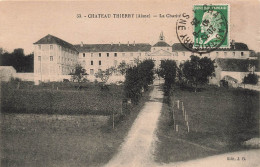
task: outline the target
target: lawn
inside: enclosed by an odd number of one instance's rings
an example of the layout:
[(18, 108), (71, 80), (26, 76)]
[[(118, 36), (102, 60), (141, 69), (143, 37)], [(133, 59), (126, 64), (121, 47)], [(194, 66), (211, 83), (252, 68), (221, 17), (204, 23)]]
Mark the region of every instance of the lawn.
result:
[(1, 135), (1, 166), (24, 166), (28, 167), (33, 166), (76, 166), (101, 166), (107, 163), (117, 151), (120, 145), (123, 141), (136, 117), (146, 101), (149, 100), (149, 91), (144, 93), (143, 97), (138, 105), (129, 105), (128, 108), (130, 112), (127, 115), (116, 122), (115, 129), (112, 128), (111, 118), (109, 116), (95, 115), (79, 115), (33, 114), (1, 113), (1, 126), (2, 130)]
[(81, 83), (82, 89), (77, 91), (78, 83), (47, 83), (36, 86), (29, 83), (23, 82), (19, 84), (14, 82), (12, 83), (2, 83), (2, 87), (1, 92), (2, 97), (1, 101), (2, 105), (2, 112), (9, 113), (24, 113), (57, 114), (67, 114), (74, 115), (83, 114), (106, 115), (110, 115), (112, 111), (118, 112), (121, 108), (121, 103), (124, 97), (123, 94), (123, 86), (114, 85), (110, 85), (108, 90), (101, 90), (101, 87), (99, 85), (91, 83)]
[[(208, 86), (199, 92), (193, 92), (177, 88), (173, 91), (173, 95), (171, 98), (165, 97), (165, 102), (163, 106), (163, 111), (159, 121), (159, 125), (157, 133), (158, 141), (156, 151), (156, 161), (165, 163), (179, 161), (184, 161), (221, 153), (247, 149), (242, 143), (247, 140), (255, 137), (259, 137), (259, 92), (240, 89), (232, 89), (220, 88), (212, 86)], [(188, 115), (189, 127), (189, 134), (183, 115), (180, 102), (180, 109), (177, 108), (177, 100), (183, 101), (185, 109)], [(178, 124), (178, 132), (175, 131), (172, 116), (172, 112), (173, 108), (175, 112), (175, 124)]]

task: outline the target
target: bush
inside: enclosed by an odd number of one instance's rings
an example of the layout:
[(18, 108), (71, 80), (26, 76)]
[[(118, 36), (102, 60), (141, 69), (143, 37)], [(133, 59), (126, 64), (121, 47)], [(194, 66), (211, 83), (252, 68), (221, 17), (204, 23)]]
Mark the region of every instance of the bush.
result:
[(19, 78), (16, 78), (12, 77), (10, 81), (12, 83), (22, 82), (23, 81)]
[(258, 82), (258, 76), (256, 74), (252, 73), (248, 74), (248, 75), (244, 77), (243, 82), (245, 84), (251, 84), (256, 85)]

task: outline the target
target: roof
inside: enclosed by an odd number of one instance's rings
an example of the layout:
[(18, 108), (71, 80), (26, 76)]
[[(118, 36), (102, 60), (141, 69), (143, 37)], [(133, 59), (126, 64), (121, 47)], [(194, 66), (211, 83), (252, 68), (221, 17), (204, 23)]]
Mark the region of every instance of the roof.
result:
[(9, 70), (16, 72), (15, 68), (12, 66), (0, 66), (0, 71), (3, 71), (1, 72), (6, 71), (11, 71)]
[(163, 41), (161, 41), (157, 42), (154, 46), (153, 44), (153, 47), (170, 47), (170, 45)]
[(144, 52), (148, 52), (151, 50), (151, 46), (150, 44), (142, 43), (138, 43), (136, 44), (84, 44), (83, 46), (79, 45), (75, 45), (75, 48), (80, 52), (139, 52), (137, 51)]
[(172, 50), (175, 51), (190, 51), (188, 50), (180, 43), (176, 43), (172, 45)]
[(243, 72), (248, 72), (248, 70), (251, 65), (251, 67), (253, 66), (255, 67), (255, 71), (259, 71), (259, 60), (240, 59), (225, 59), (220, 58), (216, 59), (217, 66), (221, 68), (222, 71), (226, 71)]
[(232, 81), (236, 83), (238, 82), (238, 80), (228, 75), (225, 75), (223, 78), (223, 79), (228, 81)]
[[(238, 42), (235, 42), (234, 45), (231, 45), (230, 48), (218, 48), (214, 51), (249, 51), (248, 46), (246, 44)], [(176, 43), (172, 45), (172, 50), (175, 51), (190, 51), (184, 47), (181, 43)]]
[(61, 46), (65, 48), (67, 48), (78, 52), (73, 45), (59, 38), (49, 34), (48, 35), (42, 38), (33, 44), (56, 44)]

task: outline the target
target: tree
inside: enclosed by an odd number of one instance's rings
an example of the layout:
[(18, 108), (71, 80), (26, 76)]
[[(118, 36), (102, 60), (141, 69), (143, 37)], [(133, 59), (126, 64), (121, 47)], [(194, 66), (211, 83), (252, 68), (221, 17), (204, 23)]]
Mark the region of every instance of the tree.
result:
[(100, 78), (104, 84), (105, 83), (106, 83), (111, 75), (115, 72), (116, 69), (113, 67), (111, 67), (105, 70), (106, 71), (102, 70), (99, 70), (95, 75), (96, 78)]
[(153, 83), (154, 77), (154, 73), (153, 69), (155, 65), (154, 64), (153, 60), (149, 59), (145, 60), (143, 62), (139, 63), (138, 68), (138, 73), (140, 78), (139, 79), (141, 83), (143, 89), (146, 91), (148, 90), (148, 86)]
[(164, 84), (165, 90), (166, 92), (164, 93), (168, 93), (169, 92), (175, 82), (176, 76), (176, 72), (177, 66), (175, 61), (173, 60), (162, 60), (161, 62), (159, 74), (162, 78), (164, 78), (165, 82)]
[(3, 66), (13, 66), (16, 70), (18, 72), (33, 72), (34, 66), (34, 57), (33, 53), (32, 53), (28, 55), (24, 55), (23, 51), (24, 50), (20, 48), (16, 49), (11, 53), (9, 53), (4, 50), (0, 48), (0, 65)]
[(121, 75), (125, 75), (127, 70), (129, 67), (129, 65), (124, 62), (122, 62), (118, 65), (117, 69), (120, 73)]
[(258, 82), (258, 76), (256, 74), (252, 73), (249, 74), (243, 78), (243, 83), (246, 84), (251, 84), (256, 85)]
[(154, 72), (153, 70), (154, 66), (154, 62), (151, 60), (143, 60), (145, 61), (141, 62), (136, 66), (128, 68), (126, 72), (124, 87), (124, 90), (126, 97), (131, 99), (134, 103), (138, 103), (139, 100), (142, 95), (142, 90), (147, 91), (148, 89), (149, 84), (152, 84), (153, 82), (154, 76)]
[(124, 89), (125, 95), (126, 97), (131, 99), (135, 104), (138, 103), (139, 100), (141, 96), (141, 92), (142, 86), (140, 81), (139, 80), (140, 78), (138, 74), (139, 71), (137, 66), (133, 66), (135, 67), (129, 67), (131, 68), (127, 69), (125, 78)]
[(182, 70), (183, 74), (187, 81), (191, 83), (192, 86), (195, 85), (195, 91), (196, 93), (197, 89), (198, 84), (204, 84), (208, 83), (208, 77), (213, 76), (215, 71), (214, 64), (212, 60), (206, 57), (200, 59), (198, 56), (192, 56), (194, 55), (190, 56), (191, 59), (187, 61), (183, 64), (183, 68)]
[(82, 82), (86, 75), (89, 75), (85, 72), (87, 71), (79, 64), (76, 64), (75, 69), (73, 73), (71, 73), (72, 77), (73, 82), (74, 81), (76, 80), (78, 83), (78, 89), (80, 89), (80, 82)]

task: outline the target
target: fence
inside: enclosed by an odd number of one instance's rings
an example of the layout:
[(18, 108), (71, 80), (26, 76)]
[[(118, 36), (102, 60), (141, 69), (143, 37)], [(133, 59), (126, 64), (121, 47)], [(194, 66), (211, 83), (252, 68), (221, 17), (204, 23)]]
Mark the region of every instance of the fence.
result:
[(190, 119), (189, 115), (186, 109), (185, 110), (184, 102), (179, 100), (176, 100), (176, 102), (173, 98), (169, 99), (172, 101), (170, 103), (171, 107), (171, 115), (172, 113), (171, 119), (173, 120), (174, 128), (175, 131), (178, 132), (181, 130), (184, 130), (189, 133), (190, 131), (190, 122), (189, 124)]
[(112, 120), (112, 125), (113, 129), (115, 128), (115, 124), (122, 120), (124, 116), (125, 117), (128, 113), (129, 115), (129, 101), (126, 99), (122, 99), (121, 104), (120, 112), (118, 112), (116, 113), (114, 109), (112, 112), (112, 116), (111, 114)]

